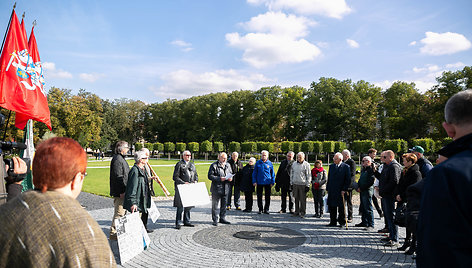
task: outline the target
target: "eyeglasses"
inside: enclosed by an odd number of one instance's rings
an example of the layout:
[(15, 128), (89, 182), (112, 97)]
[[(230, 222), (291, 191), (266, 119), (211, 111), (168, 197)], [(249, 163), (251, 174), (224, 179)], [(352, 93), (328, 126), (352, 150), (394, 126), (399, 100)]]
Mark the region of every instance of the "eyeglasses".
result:
[(386, 156), (382, 156), (382, 158), (386, 159), (388, 157)]
[(362, 160), (362, 162), (371, 162), (368, 160)]
[(148, 159), (148, 157), (142, 157), (144, 158), (140, 158), (143, 159)]
[(192, 156), (189, 154), (184, 154), (186, 155), (182, 155), (185, 156)]

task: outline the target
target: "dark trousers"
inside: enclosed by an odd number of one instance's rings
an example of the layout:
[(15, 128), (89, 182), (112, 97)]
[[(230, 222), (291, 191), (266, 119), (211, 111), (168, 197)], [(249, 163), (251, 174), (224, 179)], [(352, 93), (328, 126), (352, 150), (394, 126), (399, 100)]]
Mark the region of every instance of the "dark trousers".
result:
[(349, 190), (345, 192), (344, 197), (344, 202), (347, 203), (343, 205), (345, 206), (347, 205), (347, 216), (348, 220), (352, 220), (353, 216), (352, 199), (352, 190)]
[(315, 214), (317, 214), (322, 215), (324, 211), (324, 204), (323, 197), (325, 196), (326, 190), (322, 189), (316, 189), (312, 188), (312, 191), (314, 199)]
[(229, 188), (229, 190), (226, 195), (226, 202), (227, 206), (231, 206), (231, 202), (233, 193), (233, 186), (234, 188), (234, 206), (237, 207), (235, 208), (240, 207), (240, 189), (239, 185), (230, 185)]
[(184, 224), (190, 224), (190, 213), (191, 207), (185, 207), (187, 208), (181, 207), (177, 207), (176, 220), (176, 225), (181, 225), (182, 223), (182, 212), (184, 215), (183, 220)]
[(395, 204), (394, 197), (383, 197), (381, 200), (382, 207), (387, 224), (389, 232), (389, 239), (397, 242), (398, 240), (398, 226), (394, 224), (393, 220), (394, 218), (394, 212)]
[[(270, 204), (271, 190), (271, 186), (269, 185), (257, 185), (256, 189), (257, 197), (258, 208), (260, 212), (265, 211), (263, 212), (269, 211)], [(264, 206), (263, 207), (262, 198), (262, 194), (264, 190), (265, 202)]]
[(244, 192), (245, 198), (245, 205), (246, 203), (245, 209), (251, 211), (252, 211), (253, 203), (253, 192), (251, 191), (246, 191)]
[[(335, 225), (337, 221), (340, 225), (345, 225), (346, 223), (345, 218), (345, 214), (344, 209), (345, 211), (344, 205), (341, 205), (337, 206), (330, 206), (328, 207), (330, 215), (330, 224)], [(339, 216), (338, 214), (339, 212)]]
[(287, 204), (287, 198), (288, 196), (289, 206), (289, 210), (292, 211), (294, 206), (294, 201), (293, 194), (287, 186), (287, 188), (283, 187), (285, 188), (281, 188), (281, 210), (284, 212), (286, 212)]
[(141, 219), (145, 228), (147, 229), (148, 215), (150, 214), (143, 212), (141, 214)]
[(369, 227), (374, 227), (374, 218), (372, 202), (372, 195), (368, 192), (370, 191), (361, 191), (360, 194), (360, 206), (362, 214), (361, 219), (362, 217), (362, 223), (363, 223)]
[(378, 200), (375, 196), (374, 194), (372, 197), (372, 202), (375, 208), (379, 215), (382, 215), (382, 210), (379, 204)]
[(217, 212), (218, 207), (218, 203), (220, 203), (219, 214), (220, 221), (221, 220), (225, 220), (226, 208), (226, 195), (222, 194), (212, 193), (212, 217), (213, 223), (217, 223), (218, 219)]

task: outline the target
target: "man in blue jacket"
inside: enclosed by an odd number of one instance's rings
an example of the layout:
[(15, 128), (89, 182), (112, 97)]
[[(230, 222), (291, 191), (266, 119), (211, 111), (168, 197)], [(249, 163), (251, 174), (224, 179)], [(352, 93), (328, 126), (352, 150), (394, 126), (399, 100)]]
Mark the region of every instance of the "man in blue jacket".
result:
[(443, 125), (447, 133), (454, 141), (439, 151), (439, 154), (449, 159), (439, 164), (430, 171), (425, 179), (417, 230), (418, 239), (417, 260), (417, 267), (472, 267), (472, 153), (472, 89), (459, 92), (451, 97), (445, 105), (445, 121)]
[[(270, 200), (271, 192), (271, 188), (275, 183), (275, 174), (273, 166), (271, 162), (268, 158), (269, 152), (264, 149), (261, 153), (261, 159), (256, 162), (254, 170), (252, 176), (252, 181), (254, 186), (256, 186), (257, 200), (259, 210), (259, 214), (266, 213), (264, 214), (269, 214)], [(263, 207), (262, 200), (262, 194), (264, 190), (265, 196), (265, 204)]]
[[(351, 183), (351, 179), (350, 168), (347, 164), (342, 162), (344, 156), (340, 153), (336, 153), (333, 159), (334, 163), (329, 166), (327, 188), (328, 193), (328, 197), (327, 202), (330, 215), (330, 222), (327, 226), (335, 226), (338, 224), (335, 222), (339, 222), (341, 228), (346, 224), (345, 210), (344, 208), (343, 197)], [(338, 212), (339, 214), (338, 219), (337, 216)]]

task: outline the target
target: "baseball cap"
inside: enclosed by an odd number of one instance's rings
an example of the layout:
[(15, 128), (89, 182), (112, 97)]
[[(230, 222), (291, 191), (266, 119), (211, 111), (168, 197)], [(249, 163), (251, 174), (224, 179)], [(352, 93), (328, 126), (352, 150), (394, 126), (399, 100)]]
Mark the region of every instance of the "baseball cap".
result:
[(409, 150), (413, 152), (418, 152), (422, 154), (424, 153), (424, 151), (423, 147), (419, 146), (415, 146), (411, 149)]

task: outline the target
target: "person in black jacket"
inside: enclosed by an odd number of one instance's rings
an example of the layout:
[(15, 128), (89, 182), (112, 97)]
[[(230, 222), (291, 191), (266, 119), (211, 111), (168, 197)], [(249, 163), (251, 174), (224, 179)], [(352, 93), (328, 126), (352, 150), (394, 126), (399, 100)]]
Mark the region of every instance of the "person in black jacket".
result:
[[(421, 173), (419, 167), (416, 163), (417, 159), (416, 155), (412, 153), (407, 153), (402, 156), (404, 169), (401, 175), (396, 191), (396, 201), (398, 202), (397, 206), (402, 206), (408, 202), (406, 192), (408, 187), (416, 183), (422, 179)], [(409, 255), (413, 254), (416, 249), (416, 235), (412, 234), (411, 228), (406, 227), (406, 236), (404, 244), (397, 250), (404, 251), (409, 248), (405, 253)]]
[(128, 153), (129, 147), (127, 141), (117, 141), (115, 148), (115, 154), (111, 160), (110, 169), (110, 194), (114, 199), (114, 214), (110, 230), (110, 239), (115, 240), (117, 239), (115, 224), (115, 219), (125, 216), (125, 211), (123, 207), (124, 198), (125, 194), (127, 181), (130, 168), (128, 164), (125, 159), (126, 154)]
[(472, 233), (472, 157), (472, 89), (467, 89), (456, 94), (447, 101), (445, 109), (445, 121), (442, 125), (453, 141), (438, 152), (447, 159), (433, 168), (427, 175), (425, 179), (418, 222), (417, 237), (418, 241), (417, 254), (417, 267), (472, 267), (472, 245), (471, 241)]
[(208, 178), (211, 182), (211, 186), (210, 191), (212, 194), (212, 217), (213, 225), (216, 226), (218, 225), (218, 220), (217, 209), (218, 203), (220, 203), (219, 216), (219, 223), (230, 224), (230, 222), (226, 220), (225, 216), (226, 214), (226, 195), (229, 190), (232, 178), (226, 178), (232, 171), (230, 166), (227, 162), (227, 154), (223, 152), (218, 155), (218, 161), (211, 164), (208, 173)]
[(289, 151), (286, 156), (286, 159), (282, 161), (277, 172), (275, 180), (276, 185), (275, 186), (276, 191), (281, 191), (281, 209), (278, 213), (286, 213), (287, 203), (287, 196), (289, 201), (289, 211), (292, 215), (294, 212), (293, 205), (294, 207), (294, 198), (290, 189), (290, 170), (293, 163), (295, 162), (294, 157), (294, 151)]
[(398, 226), (393, 223), (395, 203), (395, 190), (401, 175), (401, 167), (399, 163), (395, 160), (395, 156), (394, 151), (388, 150), (383, 152), (382, 152), (381, 156), (384, 163), (382, 171), (380, 175), (379, 184), (379, 193), (382, 198), (381, 202), (388, 228), (389, 234), (388, 238), (384, 239), (385, 243), (384, 246), (392, 247), (397, 245), (398, 241)]
[(240, 186), (242, 175), (243, 164), (241, 162), (238, 158), (238, 152), (233, 152), (231, 156), (231, 159), (228, 160), (228, 164), (231, 166), (232, 174), (234, 174), (233, 180), (230, 183), (230, 187), (226, 197), (227, 198), (226, 202), (227, 206), (226, 209), (229, 210), (231, 209), (231, 202), (233, 191), (233, 186), (234, 188), (234, 203), (236, 210), (241, 210), (240, 201)]
[(342, 162), (343, 158), (342, 154), (338, 152), (334, 155), (333, 161), (334, 163), (329, 166), (327, 186), (328, 196), (327, 200), (330, 217), (330, 222), (327, 226), (337, 226), (336, 222), (340, 223), (340, 227), (342, 227), (346, 224), (345, 213), (345, 207), (343, 203), (343, 198), (344, 194), (347, 190), (350, 184), (350, 169), (348, 165)]
[(362, 161), (362, 168), (361, 175), (358, 182), (358, 188), (356, 189), (360, 194), (360, 204), (362, 215), (362, 219), (361, 223), (354, 225), (357, 227), (366, 227), (366, 230), (372, 231), (374, 227), (374, 218), (372, 202), (373, 190), (373, 186), (375, 179), (374, 173), (375, 169), (372, 165), (372, 160), (370, 156), (365, 156)]
[(351, 181), (347, 191), (345, 193), (344, 199), (346, 204), (344, 205), (345, 207), (347, 203), (347, 208), (348, 214), (347, 218), (349, 223), (352, 222), (353, 215), (352, 198), (353, 185), (355, 184), (356, 166), (356, 165), (355, 161), (351, 158), (351, 154), (349, 150), (346, 149), (342, 151), (344, 164), (345, 162), (350, 168), (350, 174), (351, 176), (350, 181)]
[(175, 194), (174, 199), (173, 206), (177, 208), (175, 226), (176, 229), (181, 229), (182, 219), (182, 212), (183, 214), (183, 220), (184, 226), (190, 227), (194, 227), (194, 225), (190, 223), (190, 211), (192, 207), (186, 207), (184, 208), (180, 197), (180, 193), (177, 186), (181, 184), (195, 183), (198, 182), (198, 176), (196, 168), (194, 163), (190, 162), (191, 158), (191, 152), (187, 150), (183, 152), (183, 159), (181, 160), (175, 165), (173, 175)]
[(256, 161), (257, 160), (253, 157), (252, 156), (249, 160), (248, 164), (243, 168), (242, 173), (242, 177), (240, 187), (240, 191), (244, 192), (245, 198), (245, 208), (242, 212), (250, 212), (252, 211), (253, 203), (253, 197), (254, 187), (252, 183), (252, 174), (254, 170), (254, 165)]

